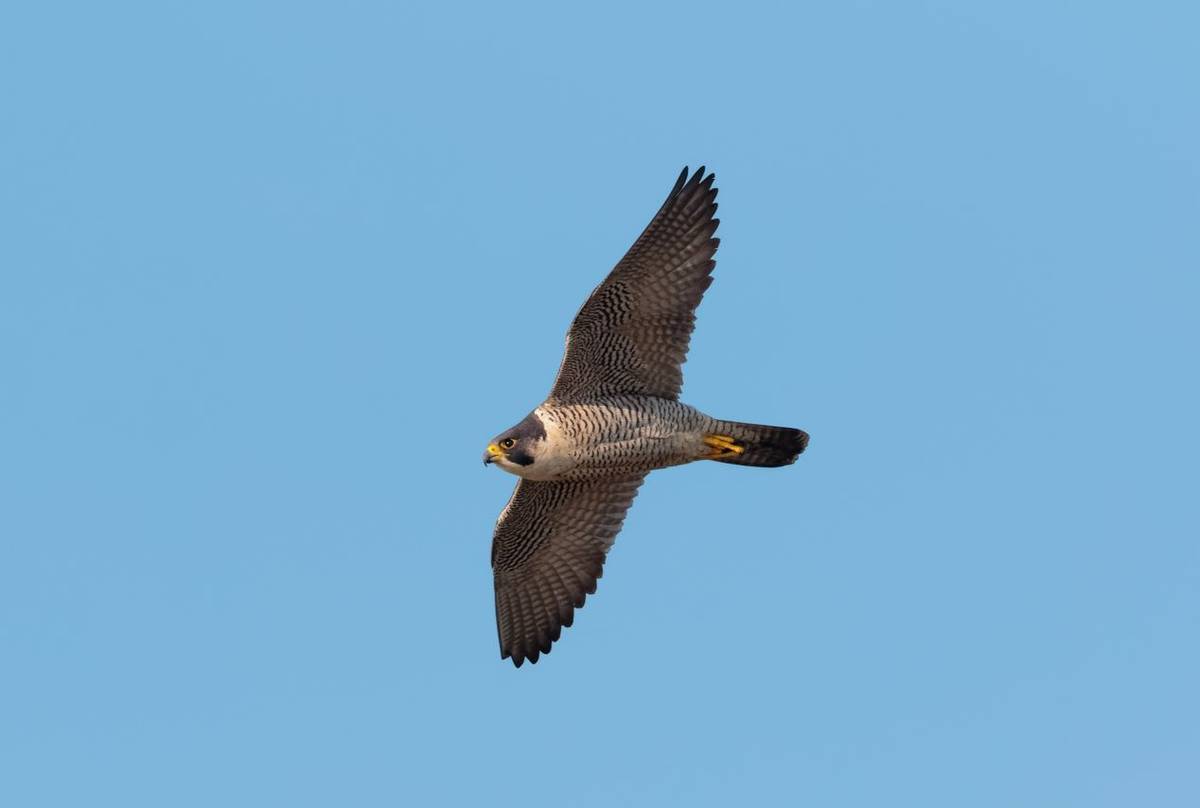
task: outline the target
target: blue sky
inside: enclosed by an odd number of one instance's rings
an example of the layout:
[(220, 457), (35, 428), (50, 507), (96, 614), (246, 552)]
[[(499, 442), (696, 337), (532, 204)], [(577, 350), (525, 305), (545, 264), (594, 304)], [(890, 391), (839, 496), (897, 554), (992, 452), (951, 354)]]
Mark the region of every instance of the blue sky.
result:
[[(648, 805), (1192, 806), (1200, 792), (1200, 508), (1197, 504), (1200, 112), (1194, 4), (1067, 2), (445, 6), (360, 3), (10, 3), (0, 15), (0, 762), (0, 803), (13, 806)], [(486, 439), (521, 418), (548, 391), (571, 315), (651, 216), (684, 163), (717, 172), (723, 245), (686, 368), (685, 400), (720, 417), (803, 426), (813, 438), (795, 467), (766, 471), (700, 463), (651, 475), (610, 557), (600, 589), (547, 659), (517, 671), (497, 657), (488, 556), (491, 527), (514, 479), (478, 463)]]

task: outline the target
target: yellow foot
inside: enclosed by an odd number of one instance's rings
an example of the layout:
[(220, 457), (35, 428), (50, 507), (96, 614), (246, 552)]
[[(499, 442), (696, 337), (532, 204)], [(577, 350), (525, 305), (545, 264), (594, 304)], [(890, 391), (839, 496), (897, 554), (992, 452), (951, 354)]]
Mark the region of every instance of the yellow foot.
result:
[(705, 459), (713, 459), (741, 454), (745, 451), (745, 447), (729, 436), (713, 434), (704, 435), (703, 442), (713, 450), (702, 457)]

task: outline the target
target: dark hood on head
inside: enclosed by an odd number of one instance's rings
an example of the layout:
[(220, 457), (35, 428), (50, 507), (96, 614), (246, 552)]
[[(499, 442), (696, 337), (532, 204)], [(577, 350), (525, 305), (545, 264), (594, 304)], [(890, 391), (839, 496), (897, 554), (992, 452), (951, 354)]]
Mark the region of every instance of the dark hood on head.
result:
[(519, 439), (530, 440), (540, 440), (546, 438), (546, 432), (544, 427), (538, 418), (531, 412), (520, 422), (510, 430), (509, 434)]

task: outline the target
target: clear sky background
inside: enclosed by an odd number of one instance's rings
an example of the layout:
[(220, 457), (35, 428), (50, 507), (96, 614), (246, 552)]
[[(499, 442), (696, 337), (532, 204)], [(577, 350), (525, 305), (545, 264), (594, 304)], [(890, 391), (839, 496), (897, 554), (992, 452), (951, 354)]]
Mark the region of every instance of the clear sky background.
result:
[[(829, 806), (1194, 806), (1200, 803), (1200, 506), (1197, 499), (1200, 222), (1200, 14), (1193, 3), (929, 2), (896, 3), (425, 5), (390, 3), (11, 3), (0, 14), (0, 798), (3, 806), (798, 805)], [(599, 590), (549, 657), (518, 670), (497, 656), (489, 559), (490, 529), (515, 479), (479, 462), (486, 439), (518, 420), (547, 393), (571, 315), (654, 213), (684, 163), (717, 172), (723, 245), (686, 368), (685, 400), (717, 416), (805, 427), (813, 442), (796, 466), (775, 471), (700, 464), (651, 475), (611, 555)]]

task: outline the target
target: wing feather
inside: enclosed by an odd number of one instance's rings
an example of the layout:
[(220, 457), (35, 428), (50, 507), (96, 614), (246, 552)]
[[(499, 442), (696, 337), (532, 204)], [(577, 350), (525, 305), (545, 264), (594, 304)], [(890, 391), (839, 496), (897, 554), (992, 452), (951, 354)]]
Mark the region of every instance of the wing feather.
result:
[(695, 310), (712, 280), (713, 257), (720, 241), (713, 236), (718, 226), (715, 177), (702, 167), (691, 176), (685, 167), (665, 202), (632, 247), (581, 307), (568, 331), (563, 360), (549, 399), (563, 404), (616, 394), (635, 394), (677, 399), (682, 386), (682, 372), (695, 322)]
[(502, 659), (511, 657), (518, 668), (527, 658), (532, 664), (560, 638), (562, 628), (572, 625), (575, 610), (583, 606), (588, 594), (594, 593), (606, 556), (645, 475), (600, 480), (548, 482), (521, 480), (497, 523), (492, 548), (497, 625)]

